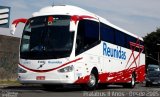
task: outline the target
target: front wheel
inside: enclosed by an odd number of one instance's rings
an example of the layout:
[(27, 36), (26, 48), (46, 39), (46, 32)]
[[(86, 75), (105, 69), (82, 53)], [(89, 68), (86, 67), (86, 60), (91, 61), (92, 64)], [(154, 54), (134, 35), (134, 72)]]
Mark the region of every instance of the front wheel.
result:
[(151, 83), (147, 81), (146, 82), (145, 86), (148, 87), (152, 86), (151, 85)]
[(87, 84), (85, 84), (81, 85), (83, 89), (84, 88), (86, 90), (92, 90), (96, 89), (96, 88), (98, 84), (98, 74), (97, 74), (94, 72), (92, 72), (89, 77), (89, 80)]

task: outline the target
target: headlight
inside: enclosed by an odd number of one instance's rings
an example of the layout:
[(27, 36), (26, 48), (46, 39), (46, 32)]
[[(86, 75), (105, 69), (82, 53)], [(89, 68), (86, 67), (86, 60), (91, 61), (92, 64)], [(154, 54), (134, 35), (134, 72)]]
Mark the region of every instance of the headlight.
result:
[(26, 73), (27, 71), (19, 67), (18, 68), (18, 73)]
[(58, 72), (62, 72), (62, 73), (66, 72), (70, 72), (73, 71), (74, 68), (72, 64), (71, 66), (68, 66), (58, 70)]

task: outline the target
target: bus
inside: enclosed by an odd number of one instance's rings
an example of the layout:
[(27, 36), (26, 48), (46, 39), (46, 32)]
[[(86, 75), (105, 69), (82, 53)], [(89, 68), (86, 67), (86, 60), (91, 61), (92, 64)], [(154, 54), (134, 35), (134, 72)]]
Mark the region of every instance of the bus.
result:
[(67, 85), (72, 84), (79, 85), (88, 89), (92, 90), (97, 88), (101, 84), (120, 84), (124, 86), (124, 87), (133, 88), (137, 82), (138, 83), (143, 82), (145, 78), (145, 57), (144, 50), (143, 39), (111, 23), (105, 19), (95, 14), (78, 7), (69, 5), (61, 5), (57, 6), (49, 6), (41, 9), (40, 11), (33, 13), (32, 17), (28, 19), (24, 18), (15, 19), (12, 23), (11, 32), (13, 35), (19, 22), (25, 24), (21, 40), (20, 47), (19, 57), (18, 72), (18, 81), (23, 84), (40, 84), (45, 87), (52, 86), (53, 89), (62, 85)]

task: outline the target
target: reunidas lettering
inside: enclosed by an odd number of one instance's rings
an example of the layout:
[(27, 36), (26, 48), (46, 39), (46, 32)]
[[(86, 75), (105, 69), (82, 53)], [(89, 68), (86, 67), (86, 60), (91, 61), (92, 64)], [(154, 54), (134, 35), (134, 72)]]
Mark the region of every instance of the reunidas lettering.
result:
[(110, 57), (112, 57), (120, 59), (126, 60), (126, 52), (122, 50), (121, 51), (121, 47), (117, 46), (116, 50), (115, 48), (108, 47), (106, 43), (103, 43), (103, 55)]

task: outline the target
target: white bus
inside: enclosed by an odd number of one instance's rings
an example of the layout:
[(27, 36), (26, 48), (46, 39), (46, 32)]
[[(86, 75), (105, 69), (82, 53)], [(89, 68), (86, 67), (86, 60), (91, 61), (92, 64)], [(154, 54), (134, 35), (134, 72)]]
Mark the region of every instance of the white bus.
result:
[(11, 30), (13, 35), (15, 31), (17, 25), (21, 22), (25, 24), (21, 40), (20, 49), (20, 57), (18, 67), (18, 79), (20, 83), (42, 84), (43, 86), (47, 86), (54, 85), (54, 88), (59, 85), (70, 84), (78, 84), (83, 86), (88, 89), (94, 89), (100, 84), (121, 84), (125, 87), (133, 88), (136, 82), (140, 82), (144, 81), (145, 77), (145, 56), (144, 52), (143, 39), (110, 23), (108, 21), (97, 15), (75, 6), (67, 5), (63, 5), (59, 6), (51, 6), (43, 8), (38, 12), (33, 13), (32, 17), (28, 19), (17, 19), (13, 21)]

